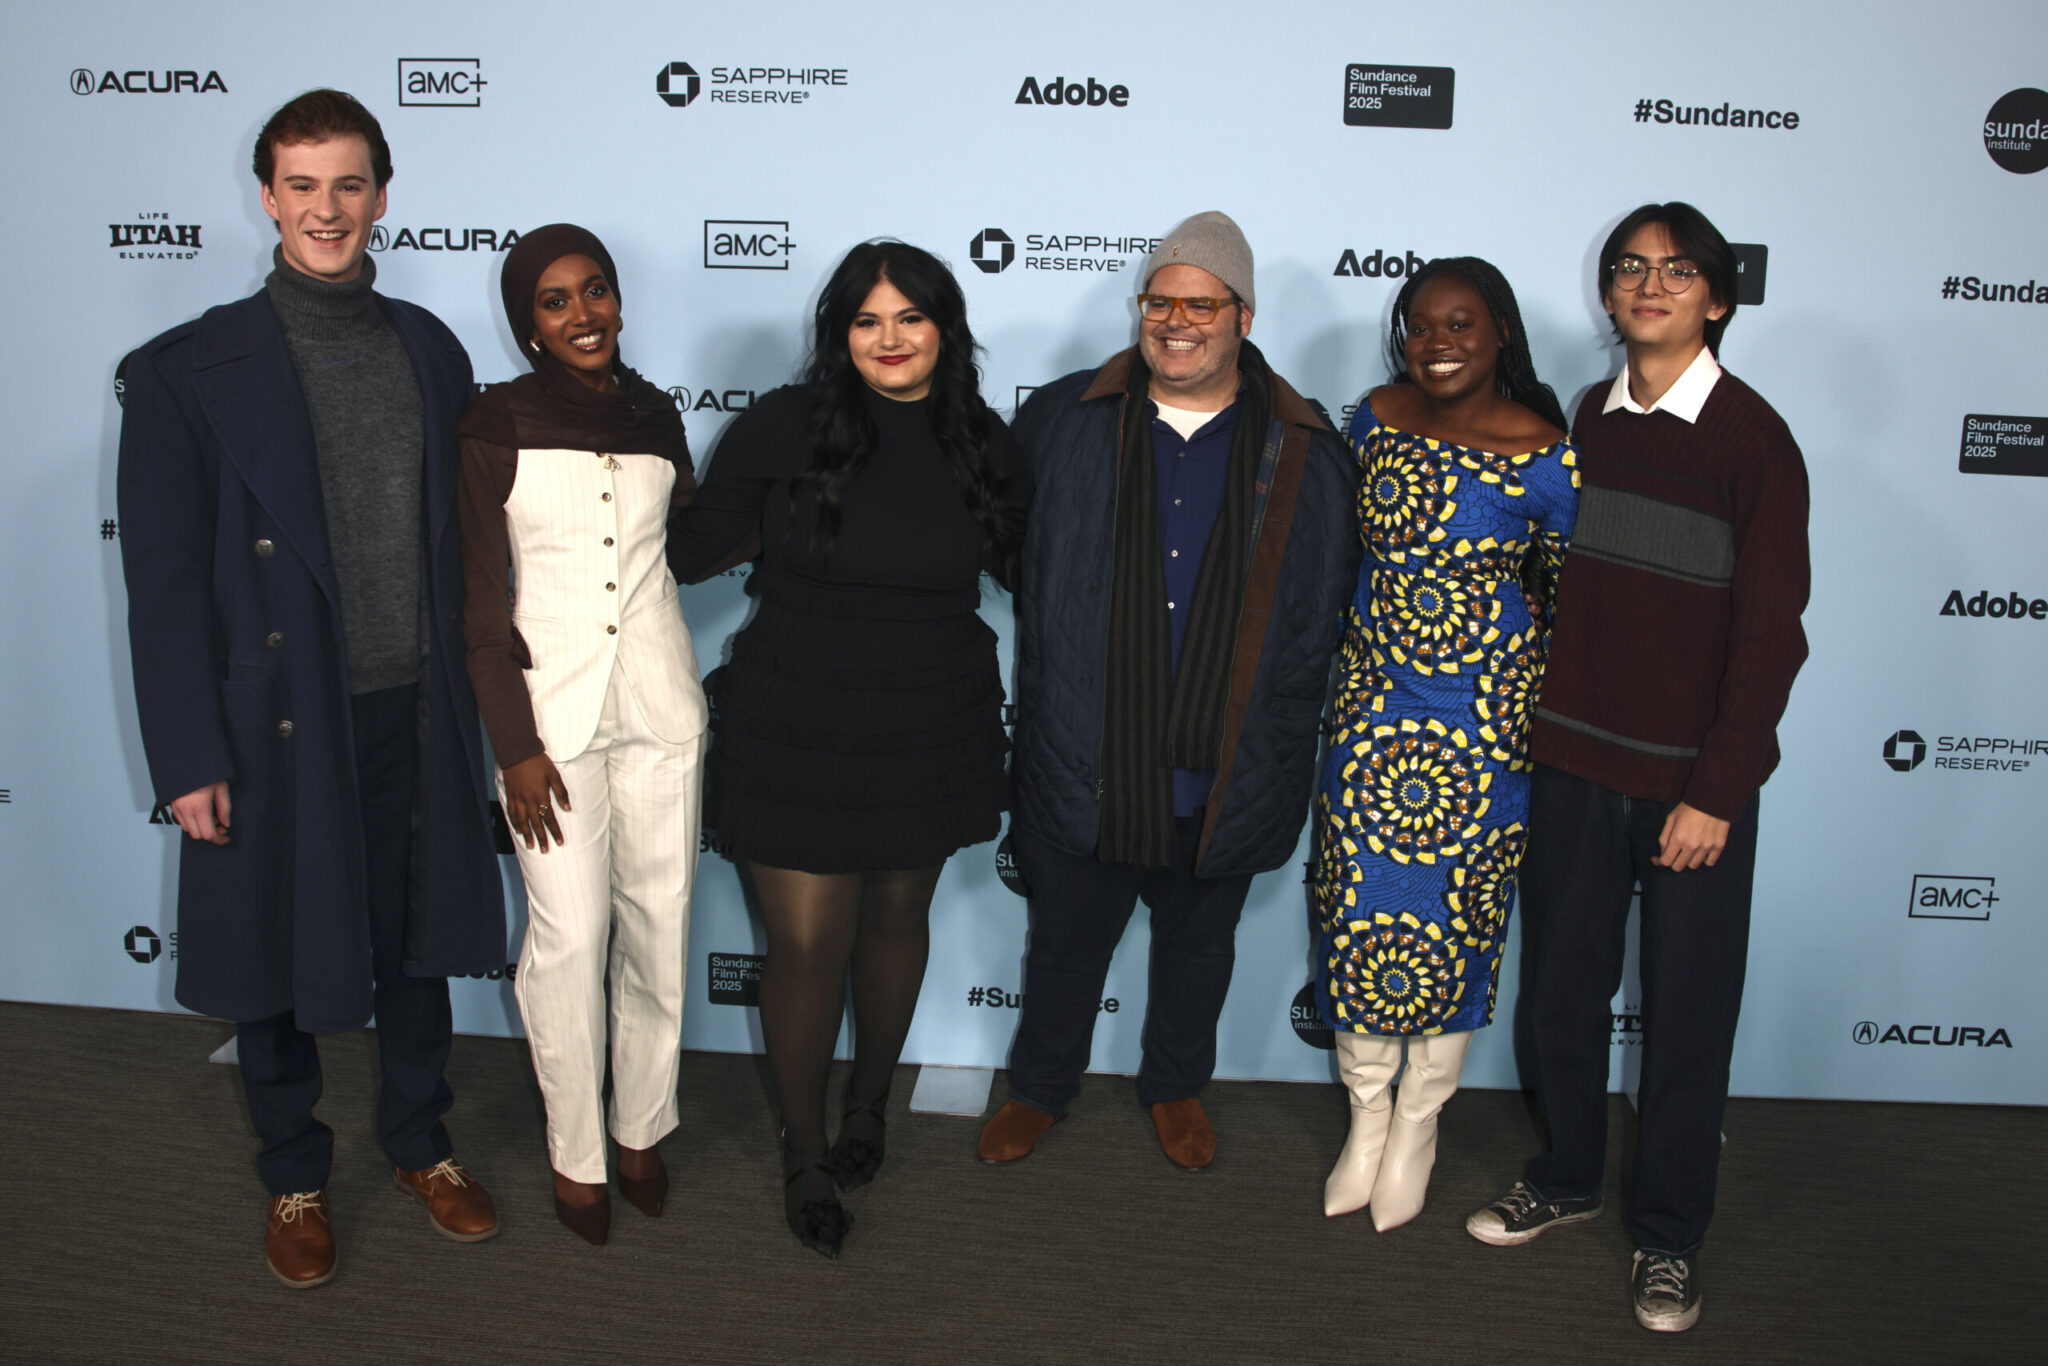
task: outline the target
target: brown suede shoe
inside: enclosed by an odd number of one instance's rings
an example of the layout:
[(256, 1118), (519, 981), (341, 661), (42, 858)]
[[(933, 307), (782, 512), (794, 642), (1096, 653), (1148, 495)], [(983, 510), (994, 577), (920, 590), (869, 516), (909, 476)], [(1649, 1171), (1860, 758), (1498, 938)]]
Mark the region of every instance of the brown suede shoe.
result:
[(337, 1256), (323, 1190), (275, 1196), (271, 1201), (265, 1246), (267, 1265), (280, 1282), (291, 1288), (309, 1288), (323, 1284), (334, 1276)]
[(451, 1157), (431, 1168), (413, 1173), (394, 1167), (396, 1185), (425, 1205), (436, 1230), (455, 1241), (480, 1242), (498, 1234), (498, 1222), (492, 1197)]
[(1164, 1153), (1171, 1162), (1187, 1171), (1200, 1171), (1212, 1164), (1216, 1149), (1216, 1136), (1198, 1098), (1188, 1098), (1151, 1105), (1151, 1114)]
[(982, 1162), (992, 1164), (1014, 1163), (1030, 1155), (1038, 1140), (1049, 1127), (1058, 1122), (1058, 1117), (1011, 1099), (990, 1119), (981, 1132), (976, 1153)]

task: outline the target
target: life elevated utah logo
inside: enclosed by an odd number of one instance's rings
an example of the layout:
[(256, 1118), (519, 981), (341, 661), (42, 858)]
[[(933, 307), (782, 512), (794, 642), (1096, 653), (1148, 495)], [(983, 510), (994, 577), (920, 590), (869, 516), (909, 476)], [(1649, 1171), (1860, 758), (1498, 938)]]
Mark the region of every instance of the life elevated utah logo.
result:
[(2031, 174), (2048, 168), (2048, 93), (2036, 88), (2023, 87), (2010, 92), (1998, 99), (1987, 113), (1983, 128), (1984, 143), (1988, 154), (1997, 165), (2015, 174)]
[(109, 69), (102, 71), (80, 67), (70, 72), (69, 85), (77, 95), (110, 94), (181, 94), (228, 93), (228, 88), (217, 71), (173, 70), (132, 70), (119, 72)]
[(202, 247), (202, 225), (190, 223), (172, 223), (168, 212), (147, 211), (136, 214), (132, 222), (109, 224), (109, 246), (121, 260), (195, 260)]

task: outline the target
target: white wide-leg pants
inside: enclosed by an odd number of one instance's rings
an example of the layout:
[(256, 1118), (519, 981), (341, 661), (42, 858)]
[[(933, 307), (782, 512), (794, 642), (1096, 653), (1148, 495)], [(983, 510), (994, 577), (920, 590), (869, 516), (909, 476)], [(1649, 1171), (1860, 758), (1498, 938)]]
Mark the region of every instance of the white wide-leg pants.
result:
[(558, 764), (572, 807), (555, 812), (565, 841), (544, 853), (518, 842), (517, 857), (527, 893), (528, 919), (515, 986), (546, 1111), (550, 1161), (569, 1180), (598, 1185), (607, 1179), (601, 1092), (606, 1064), (607, 996), (613, 1089), (608, 1126), (615, 1141), (637, 1150), (651, 1147), (678, 1125), (677, 1090), (689, 909), (699, 847), (702, 735), (677, 745), (656, 737), (645, 723), (624, 669), (614, 666), (596, 733), (583, 753)]

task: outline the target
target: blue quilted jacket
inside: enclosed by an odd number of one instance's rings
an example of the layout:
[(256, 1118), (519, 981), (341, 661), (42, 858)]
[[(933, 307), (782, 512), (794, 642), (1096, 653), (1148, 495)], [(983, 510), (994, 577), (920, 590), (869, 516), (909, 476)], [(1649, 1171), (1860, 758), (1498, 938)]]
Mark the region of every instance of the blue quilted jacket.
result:
[[(1261, 480), (1221, 751), (1196, 860), (1197, 875), (1218, 878), (1269, 871), (1290, 859), (1309, 808), (1333, 655), (1362, 554), (1356, 511), (1357, 468), (1344, 443), (1319, 410), (1274, 375), (1266, 451), (1271, 480)], [(1099, 830), (1098, 792), (1122, 414), (1132, 351), (1125, 351), (1097, 371), (1078, 371), (1033, 392), (1011, 425), (1031, 464), (1035, 491), (1015, 605), (1017, 710), (1012, 767), (1014, 822), (1059, 848), (1078, 855), (1095, 852)]]

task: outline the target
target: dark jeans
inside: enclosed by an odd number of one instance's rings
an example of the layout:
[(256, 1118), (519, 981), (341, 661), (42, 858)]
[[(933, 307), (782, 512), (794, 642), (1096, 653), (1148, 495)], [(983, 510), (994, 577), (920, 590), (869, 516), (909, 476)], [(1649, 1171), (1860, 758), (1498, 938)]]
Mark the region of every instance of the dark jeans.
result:
[(1029, 937), (1020, 1022), (1009, 1058), (1010, 1097), (1054, 1115), (1065, 1115), (1087, 1066), (1103, 987), (1112, 956), (1140, 899), (1151, 912), (1152, 949), (1137, 1098), (1146, 1105), (1194, 1097), (1202, 1091), (1215, 1069), (1216, 1028), (1234, 969), (1234, 935), (1252, 878), (1203, 879), (1192, 872), (1203, 814), (1177, 818), (1173, 862), (1168, 868), (1147, 870), (1068, 853), (1034, 837), (1028, 828), (1012, 826), (1012, 843), (1019, 870), (1030, 888)]
[[(450, 1050), (452, 1023), (446, 978), (406, 977), (402, 965), (417, 769), (414, 684), (352, 697), (356, 766), (364, 834), (374, 979), (374, 1004), (381, 1077), (377, 1114), (378, 1139), (396, 1166), (415, 1171), (435, 1166), (453, 1151), (441, 1119), (453, 1101), (444, 1074)], [(290, 1011), (269, 1019), (237, 1024), (240, 1069), (254, 1125), (262, 1142), (258, 1172), (272, 1195), (320, 1189), (328, 1183), (333, 1143), (332, 1130), (312, 1114), (322, 1092), (322, 1070), (314, 1035), (299, 1030)]]
[(1527, 1003), (1537, 1097), (1547, 1151), (1529, 1164), (1525, 1179), (1545, 1202), (1572, 1203), (1599, 1197), (1605, 1158), (1612, 999), (1621, 982), (1627, 916), (1634, 887), (1642, 886), (1640, 956), (1642, 1046), (1638, 1140), (1625, 1223), (1639, 1249), (1685, 1257), (1698, 1252), (1712, 1217), (1730, 1062), (1745, 977), (1758, 811), (1755, 797), (1734, 821), (1718, 863), (1678, 873), (1652, 864), (1672, 803), (1637, 799), (1540, 764), (1532, 782), (1530, 837), (1520, 877), (1525, 954), (1533, 955)]

